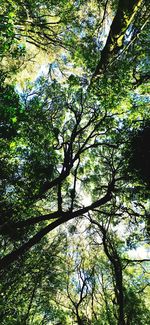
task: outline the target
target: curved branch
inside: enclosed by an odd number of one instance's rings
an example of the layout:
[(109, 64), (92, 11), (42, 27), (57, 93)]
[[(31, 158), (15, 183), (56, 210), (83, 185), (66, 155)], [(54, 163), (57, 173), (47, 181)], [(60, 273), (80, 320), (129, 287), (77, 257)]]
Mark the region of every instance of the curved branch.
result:
[[(105, 196), (88, 206), (78, 210), (74, 212), (69, 211), (61, 213), (62, 217), (59, 218), (41, 230), (35, 235), (27, 242), (17, 249), (8, 254), (1, 259), (0, 260), (0, 269), (3, 269), (7, 267), (12, 263), (17, 260), (33, 247), (36, 244), (47, 234), (54, 229), (60, 225), (72, 219), (83, 215), (89, 211), (106, 203), (111, 200), (113, 188), (113, 184), (108, 185), (108, 190)], [(38, 221), (44, 220), (49, 220), (49, 215), (43, 216), (43, 219), (41, 215), (38, 220), (38, 217), (34, 218), (35, 223), (40, 222)], [(50, 216), (51, 218), (51, 213)]]

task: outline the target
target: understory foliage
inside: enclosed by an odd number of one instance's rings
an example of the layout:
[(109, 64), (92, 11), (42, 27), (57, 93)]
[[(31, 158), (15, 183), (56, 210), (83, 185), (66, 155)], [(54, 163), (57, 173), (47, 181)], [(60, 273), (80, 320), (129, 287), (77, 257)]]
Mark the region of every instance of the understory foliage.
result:
[[(28, 1), (2, 0), (0, 11), (0, 132), (1, 136), (0, 145), (0, 183), (1, 189), (0, 214), (0, 319), (2, 325), (146, 325), (150, 324), (149, 253), (150, 230), (150, 127), (149, 82), (149, 0), (114, 0), (98, 1), (86, 0), (76, 1), (56, 0)], [(34, 70), (40, 57), (41, 68), (33, 74), (28, 72)], [(27, 77), (20, 78), (22, 71)]]

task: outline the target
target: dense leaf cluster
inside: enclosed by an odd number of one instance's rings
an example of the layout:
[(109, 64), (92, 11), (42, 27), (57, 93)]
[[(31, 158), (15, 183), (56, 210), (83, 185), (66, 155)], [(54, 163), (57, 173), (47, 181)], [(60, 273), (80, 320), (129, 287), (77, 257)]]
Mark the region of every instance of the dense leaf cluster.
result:
[[(146, 325), (150, 324), (149, 313), (149, 244), (150, 170), (150, 145), (149, 74), (148, 1), (135, 0), (77, 1), (45, 1), (2, 0), (0, 11), (0, 107), (1, 191), (0, 242), (1, 246), (0, 263), (1, 290), (0, 295), (0, 318), (3, 325), (75, 324), (82, 325)], [(40, 56), (44, 73), (38, 72), (35, 81), (32, 75), (29, 80), (21, 76), (22, 71), (26, 74), (30, 66), (34, 68)], [(44, 63), (49, 61), (49, 67)]]

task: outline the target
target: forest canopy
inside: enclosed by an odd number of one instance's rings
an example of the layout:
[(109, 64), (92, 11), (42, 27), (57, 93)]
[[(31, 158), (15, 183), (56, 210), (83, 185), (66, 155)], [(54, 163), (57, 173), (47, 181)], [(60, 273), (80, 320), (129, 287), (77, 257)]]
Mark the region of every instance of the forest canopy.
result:
[(150, 325), (150, 146), (149, 44), (149, 0), (68, 0), (16, 0), (1, 0), (0, 15), (0, 156), (0, 184), (1, 188), (0, 213), (0, 319), (2, 325)]

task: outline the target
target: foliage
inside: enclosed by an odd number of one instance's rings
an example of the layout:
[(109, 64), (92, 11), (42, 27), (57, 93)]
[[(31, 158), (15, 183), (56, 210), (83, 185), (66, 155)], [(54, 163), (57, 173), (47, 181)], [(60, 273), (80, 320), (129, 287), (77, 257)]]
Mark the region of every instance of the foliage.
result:
[(134, 130), (131, 134), (130, 146), (129, 151), (130, 152), (129, 165), (130, 170), (134, 172), (138, 175), (136, 176), (146, 183), (146, 184), (149, 189), (149, 183), (150, 177), (149, 173), (150, 157), (150, 153), (149, 142), (150, 132), (149, 121), (144, 121), (143, 125), (142, 125), (137, 129), (139, 130)]
[[(148, 16), (148, 1), (133, 0), (129, 2), (123, 0), (115, 1), (45, 1), (20, 1), (10, 0), (1, 2), (0, 16), (1, 66), (0, 80), (1, 148), (1, 208), (0, 229), (1, 257), (0, 261), (1, 291), (1, 301), (0, 316), (2, 324), (38, 324), (119, 325), (149, 325), (149, 255), (148, 251), (149, 235), (149, 166), (150, 162), (149, 153), (149, 117)], [(50, 59), (49, 71), (38, 75), (34, 81), (13, 81), (18, 72), (27, 70), (34, 57), (34, 61), (46, 51)], [(144, 255), (138, 255), (140, 249)]]

